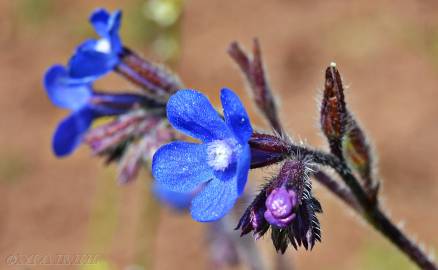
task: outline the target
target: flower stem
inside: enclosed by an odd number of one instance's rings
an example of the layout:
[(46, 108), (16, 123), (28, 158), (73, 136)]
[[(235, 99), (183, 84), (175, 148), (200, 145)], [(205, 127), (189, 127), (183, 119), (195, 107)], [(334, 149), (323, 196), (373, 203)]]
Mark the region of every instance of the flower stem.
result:
[(341, 184), (337, 181), (331, 178), (329, 175), (322, 171), (317, 171), (313, 176), (317, 181), (331, 191), (345, 203), (352, 208), (361, 215), (362, 209), (361, 207), (354, 196), (349, 189), (344, 186), (340, 185)]
[[(368, 197), (358, 180), (352, 173), (348, 166), (346, 165), (334, 155), (318, 151), (312, 150), (299, 146), (291, 145), (289, 151), (290, 154), (295, 155), (311, 156), (316, 163), (333, 168), (341, 177), (344, 182), (350, 189), (363, 210), (362, 216), (377, 230), (383, 234), (387, 238), (412, 260), (423, 270), (438, 270), (437, 266), (420, 247), (395, 225), (382, 211), (378, 201)], [(338, 196), (346, 202), (346, 198), (342, 197), (340, 193), (335, 191), (331, 188), (328, 189), (332, 191)], [(349, 203), (346, 204), (352, 207), (354, 206)]]

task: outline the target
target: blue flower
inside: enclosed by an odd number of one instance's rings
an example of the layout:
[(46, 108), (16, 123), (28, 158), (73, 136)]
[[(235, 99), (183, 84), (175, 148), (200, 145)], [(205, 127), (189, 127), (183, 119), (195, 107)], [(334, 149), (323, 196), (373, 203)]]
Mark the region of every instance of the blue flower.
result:
[(53, 147), (54, 153), (58, 156), (65, 156), (73, 152), (80, 143), (83, 135), (91, 125), (94, 119), (101, 116), (118, 115), (124, 113), (135, 104), (143, 101), (143, 97), (135, 94), (109, 94), (93, 92), (91, 83), (73, 79), (69, 77), (68, 72), (62, 65), (54, 65), (45, 73), (44, 83), (47, 93), (51, 101), (58, 107), (69, 109), (73, 112), (70, 115), (60, 122), (54, 134), (53, 141)]
[(79, 46), (69, 62), (69, 76), (76, 79), (81, 79), (85, 81), (92, 81), (112, 70), (119, 63), (119, 55), (122, 50), (122, 44), (118, 32), (120, 27), (122, 15), (120, 9), (111, 14), (103, 9), (96, 9), (90, 17), (90, 22), (97, 33), (101, 38), (97, 40), (91, 39), (86, 41)]
[(154, 184), (153, 189), (153, 191), (156, 197), (162, 202), (166, 204), (176, 210), (182, 211), (188, 208), (189, 208), (191, 202), (193, 198), (195, 193), (189, 192), (191, 193), (182, 193), (169, 190), (163, 187), (162, 185)]
[(161, 147), (154, 155), (152, 166), (153, 174), (158, 184), (169, 190), (182, 193), (188, 193), (202, 186), (201, 191), (195, 195), (191, 203), (191, 214), (194, 219), (201, 222), (217, 220), (227, 214), (243, 191), (246, 183), (250, 164), (250, 149), (248, 141), (252, 133), (252, 128), (247, 114), (239, 98), (230, 89), (222, 89), (221, 98), (224, 114), (224, 120), (218, 113), (203, 94), (193, 90), (180, 90), (170, 98), (167, 105), (167, 117), (171, 124), (178, 130), (203, 142), (197, 143), (176, 141)]

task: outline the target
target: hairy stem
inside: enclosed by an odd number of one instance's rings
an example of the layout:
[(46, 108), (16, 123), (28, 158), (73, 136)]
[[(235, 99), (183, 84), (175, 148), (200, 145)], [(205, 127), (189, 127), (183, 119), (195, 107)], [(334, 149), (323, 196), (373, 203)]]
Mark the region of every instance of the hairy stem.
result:
[[(348, 167), (334, 155), (318, 151), (310, 150), (300, 146), (290, 145), (289, 153), (293, 155), (311, 156), (315, 162), (333, 168), (341, 177), (344, 182), (351, 190), (353, 194), (364, 211), (362, 215), (373, 227), (379, 231), (411, 259), (422, 269), (427, 270), (438, 270), (438, 268), (434, 263), (416, 243), (407, 237), (405, 233), (400, 230), (382, 211), (378, 202), (368, 197), (359, 182)], [(339, 193), (333, 192), (338, 196), (345, 201), (345, 198), (341, 197)], [(329, 190), (333, 191), (330, 187)]]
[(277, 106), (267, 79), (266, 72), (263, 65), (260, 47), (258, 40), (254, 38), (253, 45), (253, 51), (252, 55), (247, 54), (239, 45), (237, 42), (233, 42), (229, 47), (228, 52), (231, 57), (237, 64), (245, 76), (249, 84), (255, 103), (260, 111), (273, 129), (279, 134), (283, 134), (283, 129), (278, 115)]
[(362, 213), (362, 209), (358, 202), (354, 196), (349, 189), (345, 187), (340, 185), (337, 181), (333, 179), (323, 171), (318, 171), (313, 175), (316, 180), (332, 192), (338, 197), (345, 203), (352, 208), (357, 212), (360, 214)]
[(437, 266), (418, 245), (396, 226), (382, 211), (377, 205), (372, 212), (368, 212), (367, 217), (369, 218), (369, 222), (379, 231), (383, 234), (412, 260), (422, 269), (427, 270), (437, 270), (438, 268)]
[[(318, 172), (314, 175), (318, 181), (325, 186), (348, 205), (356, 211), (418, 265), (423, 270), (438, 270), (438, 268), (419, 247), (400, 230), (394, 224), (381, 210), (377, 196), (379, 180), (370, 178), (368, 171), (365, 180), (365, 188), (352, 172), (343, 156), (340, 140), (345, 132), (346, 120), (352, 120), (351, 116), (345, 108), (342, 81), (335, 64), (331, 64), (326, 72), (325, 97), (322, 109), (322, 125), (324, 133), (328, 137), (331, 148), (333, 154), (309, 149), (302, 146), (297, 146), (287, 142), (278, 137), (254, 133), (249, 143), (252, 149), (269, 153), (286, 153), (290, 156), (311, 157), (313, 161), (321, 165), (333, 168), (339, 175), (349, 190), (342, 189), (337, 182), (322, 172)], [(285, 138), (285, 134), (281, 126), (272, 93), (267, 83), (265, 71), (262, 64), (259, 44), (255, 39), (252, 58), (242, 50), (237, 43), (232, 43), (228, 52), (243, 72), (254, 94), (255, 102), (272, 128)], [(359, 146), (358, 150), (363, 150), (360, 157), (364, 158), (368, 156), (367, 144), (364, 139), (358, 136), (364, 136), (355, 122), (356, 132), (357, 132), (353, 146)], [(253, 163), (251, 168), (263, 167), (283, 160), (286, 156), (278, 155), (272, 155), (270, 159), (266, 158), (264, 162)], [(284, 150), (285, 144), (288, 150)]]

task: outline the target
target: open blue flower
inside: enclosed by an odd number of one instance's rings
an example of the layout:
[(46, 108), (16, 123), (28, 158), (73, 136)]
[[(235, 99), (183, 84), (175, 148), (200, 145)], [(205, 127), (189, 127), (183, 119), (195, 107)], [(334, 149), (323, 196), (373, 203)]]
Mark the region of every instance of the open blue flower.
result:
[(120, 27), (122, 15), (120, 9), (111, 14), (103, 9), (96, 9), (90, 17), (90, 22), (97, 33), (101, 38), (97, 40), (91, 39), (86, 41), (79, 46), (69, 62), (69, 76), (76, 79), (81, 79), (85, 81), (92, 81), (112, 70), (119, 63), (119, 55), (122, 50), (122, 44), (118, 32)]
[(195, 193), (182, 193), (169, 190), (163, 187), (162, 185), (154, 184), (153, 189), (153, 191), (158, 200), (178, 211), (182, 211), (189, 208)]
[(188, 193), (202, 186), (202, 190), (198, 192), (191, 202), (191, 214), (194, 219), (201, 222), (217, 220), (227, 214), (243, 191), (246, 183), (250, 164), (250, 149), (248, 141), (252, 133), (252, 128), (247, 114), (239, 98), (230, 89), (222, 89), (221, 98), (224, 115), (224, 120), (219, 114), (204, 95), (194, 90), (180, 90), (169, 99), (167, 106), (167, 116), (171, 124), (180, 131), (203, 142), (197, 143), (176, 141), (161, 147), (154, 155), (152, 166), (153, 174), (158, 184), (169, 190), (182, 193)]
[(94, 119), (101, 116), (118, 115), (124, 113), (135, 104), (143, 101), (143, 96), (132, 94), (109, 94), (93, 92), (91, 83), (73, 79), (69, 77), (68, 72), (62, 65), (55, 65), (48, 69), (45, 75), (44, 82), (47, 94), (52, 102), (58, 107), (69, 109), (73, 112), (70, 115), (60, 122), (54, 134), (53, 141), (53, 150), (57, 156), (65, 156), (73, 152), (80, 143), (83, 135), (91, 125)]

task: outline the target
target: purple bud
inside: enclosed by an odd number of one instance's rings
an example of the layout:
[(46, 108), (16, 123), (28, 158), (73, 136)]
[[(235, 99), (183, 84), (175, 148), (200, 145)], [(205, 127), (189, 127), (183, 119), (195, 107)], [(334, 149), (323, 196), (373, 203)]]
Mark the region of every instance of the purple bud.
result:
[(286, 228), (291, 222), (295, 217), (295, 214), (293, 213), (289, 216), (285, 218), (275, 218), (270, 211), (266, 211), (264, 215), (265, 219), (272, 225), (279, 228)]
[(294, 207), (297, 205), (297, 197), (296, 193), (292, 190), (287, 191), (285, 187), (281, 187), (275, 189), (271, 192), (267, 198), (266, 202), (266, 206), (267, 210), (265, 211), (264, 216), (270, 224), (278, 227), (283, 228), (288, 226), (295, 216), (293, 212)]
[(297, 202), (297, 198), (295, 192), (291, 190), (287, 191), (284, 187), (278, 189), (274, 189), (268, 197), (266, 201), (266, 205), (267, 209), (272, 213), (274, 217), (279, 218), (283, 218), (289, 216)]

